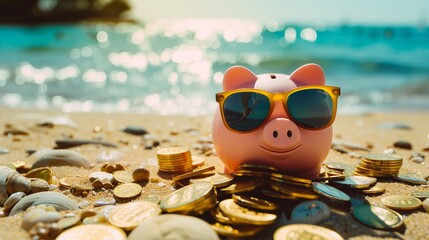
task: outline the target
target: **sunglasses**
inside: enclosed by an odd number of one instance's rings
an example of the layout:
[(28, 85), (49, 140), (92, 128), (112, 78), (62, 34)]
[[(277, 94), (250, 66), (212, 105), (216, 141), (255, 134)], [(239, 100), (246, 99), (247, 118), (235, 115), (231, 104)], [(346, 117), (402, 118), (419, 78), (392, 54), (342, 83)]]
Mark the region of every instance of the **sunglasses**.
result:
[(317, 130), (325, 128), (331, 125), (335, 118), (337, 106), (337, 99), (340, 94), (340, 88), (332, 86), (302, 86), (283, 93), (273, 93), (256, 89), (237, 89), (216, 94), (216, 101), (219, 102), (222, 119), (225, 125), (229, 130), (242, 133), (254, 131), (263, 125), (269, 118), (274, 108), (274, 102), (281, 101), (286, 112), (290, 119), (296, 124), (302, 128), (310, 130)]

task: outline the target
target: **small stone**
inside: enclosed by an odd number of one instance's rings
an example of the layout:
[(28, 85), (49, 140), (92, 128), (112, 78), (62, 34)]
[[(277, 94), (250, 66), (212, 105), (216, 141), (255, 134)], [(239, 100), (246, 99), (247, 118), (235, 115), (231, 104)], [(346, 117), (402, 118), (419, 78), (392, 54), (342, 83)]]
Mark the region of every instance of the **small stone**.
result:
[(26, 196), (27, 195), (23, 192), (16, 192), (12, 194), (11, 194), (4, 204), (4, 206), (5, 210), (9, 210), (12, 209), (15, 204), (20, 200)]
[(145, 128), (137, 126), (126, 126), (122, 131), (126, 133), (139, 136), (148, 134), (148, 132)]
[(92, 187), (76, 184), (73, 184), (70, 190), (70, 191), (73, 195), (77, 196), (81, 196), (83, 192), (87, 192), (86, 193), (87, 196), (88, 192), (92, 190)]
[(115, 164), (115, 171), (120, 171), (125, 170), (125, 167), (121, 164)]
[(102, 210), (97, 211), (97, 215), (102, 215), (107, 219), (110, 213), (111, 212), (117, 207), (113, 205), (107, 205), (105, 206), (101, 209)]
[(423, 207), (426, 211), (427, 212), (429, 213), (429, 198), (426, 198), (423, 202), (423, 204), (422, 202)]
[(101, 180), (97, 179), (93, 181), (92, 182), (92, 186), (95, 188), (99, 188), (103, 187), (103, 184)]
[(86, 225), (89, 224), (96, 224), (105, 223), (107, 220), (104, 216), (100, 215), (96, 215), (96, 216), (85, 218), (82, 222), (82, 224)]
[(31, 182), (30, 183), (31, 192), (34, 193), (46, 191), (49, 191), (50, 187), (49, 183), (42, 179), (38, 178), (29, 178)]
[(26, 136), (30, 134), (25, 130), (21, 128), (15, 127), (9, 124), (6, 124), (6, 129), (3, 133), (4, 136), (15, 135), (22, 135)]
[(143, 167), (138, 167), (140, 168), (135, 169), (132, 174), (133, 178), (135, 182), (141, 182), (146, 181), (148, 180), (150, 176), (150, 171)]
[(8, 154), (10, 151), (8, 149), (4, 148), (0, 148), (0, 154)]
[(394, 149), (390, 148), (385, 150), (384, 149), (383, 154), (395, 154), (396, 153)]
[(110, 181), (104, 180), (102, 182), (102, 187), (105, 189), (112, 189), (113, 187), (113, 185)]
[(85, 212), (81, 213), (80, 219), (83, 220), (86, 218), (96, 216), (97, 214), (98, 213), (93, 210), (89, 210), (87, 211), (83, 211)]
[(426, 152), (429, 152), (429, 145), (425, 145), (427, 146), (424, 146), (422, 150)]
[(112, 205), (116, 204), (116, 200), (113, 198), (108, 197), (106, 198), (101, 198), (95, 201), (94, 203), (94, 207), (104, 206), (108, 205)]
[(101, 181), (107, 179), (105, 180), (112, 181), (113, 177), (113, 175), (109, 173), (105, 172), (94, 172), (89, 175), (89, 180), (92, 182), (96, 180), (100, 180)]
[(299, 204), (292, 210), (291, 217), (291, 222), (295, 223), (299, 223), (316, 224), (321, 222), (329, 218), (330, 218), (331, 212), (330, 208), (323, 202), (316, 200), (312, 200), (314, 201), (305, 201)]
[(104, 169), (103, 166), (101, 170), (106, 172), (109, 173), (113, 173), (115, 170), (115, 166), (111, 164), (108, 164), (104, 166)]
[(411, 143), (410, 143), (406, 141), (401, 140), (399, 141), (398, 141), (394, 143), (394, 147), (399, 148), (411, 150), (412, 148), (412, 147)]
[(89, 206), (90, 206), (90, 205), (89, 201), (85, 200), (84, 200), (80, 202), (79, 201), (78, 206), (79, 208), (83, 209)]
[(66, 149), (83, 145), (91, 144), (95, 145), (99, 145), (109, 147), (113, 147), (114, 149), (118, 145), (108, 142), (96, 140), (78, 139), (62, 139), (60, 140), (55, 140), (57, 150), (58, 149)]
[(412, 161), (418, 163), (423, 163), (425, 161), (424, 157), (419, 156), (415, 156), (411, 158)]
[(410, 130), (413, 128), (409, 125), (404, 123), (396, 122), (388, 122), (381, 124), (377, 126), (377, 128), (382, 129), (393, 129), (406, 130)]

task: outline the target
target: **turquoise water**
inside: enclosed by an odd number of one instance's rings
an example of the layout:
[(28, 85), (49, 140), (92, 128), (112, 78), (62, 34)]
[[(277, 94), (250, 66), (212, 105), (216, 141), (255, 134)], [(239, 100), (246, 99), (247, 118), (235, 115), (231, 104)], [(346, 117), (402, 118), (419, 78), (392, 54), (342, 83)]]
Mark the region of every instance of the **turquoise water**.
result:
[(346, 113), (398, 110), (429, 110), (429, 28), (397, 27), (343, 26), (319, 27), (287, 25), (276, 23), (265, 25), (257, 22), (236, 20), (189, 20), (150, 22), (144, 25), (126, 23), (116, 24), (105, 24), (51, 25), (29, 27), (15, 26), (0, 26), (0, 104), (12, 107), (56, 108), (66, 111), (151, 112), (166, 114), (207, 114), (213, 112), (216, 105), (214, 95), (220, 91), (223, 72), (232, 65), (244, 65), (257, 73), (290, 73), (302, 64), (314, 61), (324, 68), (328, 84), (340, 86), (343, 90), (339, 102), (339, 112)]

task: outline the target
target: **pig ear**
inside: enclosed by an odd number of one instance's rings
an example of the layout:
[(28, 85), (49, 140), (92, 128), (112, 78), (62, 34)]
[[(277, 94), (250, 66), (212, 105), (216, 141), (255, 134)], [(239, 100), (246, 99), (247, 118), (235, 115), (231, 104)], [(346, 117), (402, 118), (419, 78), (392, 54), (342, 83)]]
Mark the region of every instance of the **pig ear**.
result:
[(325, 78), (324, 73), (322, 69), (319, 65), (311, 63), (302, 66), (294, 71), (290, 76), (290, 79), (294, 81), (302, 83), (302, 85), (325, 85)]
[(255, 83), (257, 79), (257, 76), (247, 68), (240, 66), (233, 66), (226, 71), (224, 75), (223, 82), (223, 90), (226, 91), (239, 88), (253, 88)]

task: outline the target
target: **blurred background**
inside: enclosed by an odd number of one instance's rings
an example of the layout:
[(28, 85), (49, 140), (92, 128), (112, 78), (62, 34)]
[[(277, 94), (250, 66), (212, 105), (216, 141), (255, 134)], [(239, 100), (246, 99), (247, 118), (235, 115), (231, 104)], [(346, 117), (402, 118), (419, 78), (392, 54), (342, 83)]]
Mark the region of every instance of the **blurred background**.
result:
[(127, 0), (0, 0), (0, 105), (23, 108), (52, 108), (68, 111), (132, 112), (166, 114), (211, 114), (216, 106), (214, 94), (221, 91), (223, 72), (232, 65), (244, 65), (256, 73), (290, 73), (303, 64), (311, 62), (317, 63), (324, 68), (328, 84), (342, 87), (338, 110), (343, 114), (379, 111), (429, 110), (429, 0), (380, 0), (376, 1), (328, 0), (322, 1), (300, 0), (233, 0), (202, 1), (198, 0), (159, 0), (155, 1)]

